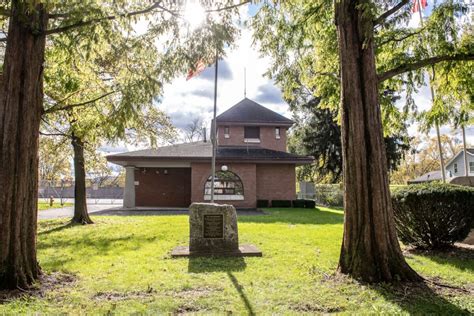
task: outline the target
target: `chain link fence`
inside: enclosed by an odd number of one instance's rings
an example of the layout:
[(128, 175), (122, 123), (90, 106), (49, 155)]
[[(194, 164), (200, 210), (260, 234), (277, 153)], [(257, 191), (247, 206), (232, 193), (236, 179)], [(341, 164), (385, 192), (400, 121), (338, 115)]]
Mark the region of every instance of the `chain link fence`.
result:
[(304, 181), (298, 183), (298, 199), (311, 199), (315, 200), (316, 204), (328, 206), (343, 207), (343, 190), (341, 184), (315, 184), (311, 182), (302, 182)]
[[(124, 189), (123, 186), (105, 181), (87, 181), (86, 190), (87, 204), (122, 204), (123, 198), (123, 193)], [(38, 191), (39, 199), (45, 202), (49, 202), (51, 198), (57, 201), (62, 205), (74, 201), (74, 181), (61, 180), (59, 181), (48, 181), (44, 180), (39, 182), (39, 189)]]

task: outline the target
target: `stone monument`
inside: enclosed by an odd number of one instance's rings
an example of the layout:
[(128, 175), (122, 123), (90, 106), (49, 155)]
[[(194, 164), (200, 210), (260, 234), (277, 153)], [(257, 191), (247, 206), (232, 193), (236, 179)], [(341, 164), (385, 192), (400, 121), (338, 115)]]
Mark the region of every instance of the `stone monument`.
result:
[(241, 245), (239, 248), (238, 235), (237, 216), (235, 208), (231, 205), (223, 205), (211, 203), (193, 203), (190, 207), (189, 223), (190, 229), (190, 242), (189, 246), (178, 246), (172, 250), (172, 257), (203, 256), (262, 256), (261, 251), (253, 245)]

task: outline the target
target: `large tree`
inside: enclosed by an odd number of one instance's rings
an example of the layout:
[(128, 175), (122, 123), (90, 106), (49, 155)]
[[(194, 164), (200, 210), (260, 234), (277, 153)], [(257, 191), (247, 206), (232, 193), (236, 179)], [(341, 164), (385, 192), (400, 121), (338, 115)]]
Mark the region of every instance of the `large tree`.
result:
[[(342, 156), (341, 129), (340, 125), (337, 121), (338, 115), (338, 109), (319, 108), (317, 104), (320, 100), (317, 98), (313, 98), (303, 104), (295, 104), (291, 102), (293, 112), (296, 118), (296, 123), (291, 132), (289, 139), (288, 151), (315, 157), (315, 164), (304, 166), (298, 170), (297, 175), (299, 179), (309, 178), (312, 181), (327, 183), (337, 183), (341, 181), (343, 168)], [(387, 163), (389, 172), (396, 170), (400, 162), (409, 148), (409, 138), (405, 127), (400, 131), (384, 137), (385, 148), (387, 157)]]
[[(296, 0), (264, 4), (253, 23), (256, 31), (255, 35), (262, 45), (262, 51), (272, 55), (275, 61), (270, 72), (282, 86), (285, 94), (290, 93), (295, 82), (285, 82), (284, 77), (295, 68), (303, 71), (300, 79), (317, 97), (321, 97), (323, 107), (340, 107), (342, 133), (341, 137), (342, 145), (345, 211), (344, 232), (339, 264), (339, 270), (356, 278), (370, 282), (403, 280), (416, 281), (422, 279), (405, 261), (395, 232), (383, 138), (382, 116), (396, 117), (396, 110), (386, 100), (383, 91), (414, 91), (416, 84), (423, 83), (424, 77), (422, 69), (439, 63), (448, 64), (454, 61), (474, 59), (473, 41), (461, 41), (451, 36), (451, 32), (459, 32), (459, 22), (454, 17), (461, 8), (460, 2), (450, 1), (443, 2), (434, 8), (423, 28), (407, 26), (411, 11), (411, 1), (339, 0), (335, 1), (321, 0), (312, 1)], [(426, 34), (425, 38), (430, 42), (430, 50), (420, 43), (420, 33)], [(407, 96), (407, 108), (413, 105), (410, 92)], [(393, 125), (397, 124), (397, 120), (392, 118)], [(392, 124), (389, 120), (384, 120), (385, 124)]]
[[(217, 49), (222, 56), (224, 43), (232, 41), (236, 31), (232, 25), (237, 6), (232, 1), (206, 2), (207, 12), (216, 14), (207, 16), (205, 26), (188, 33), (183, 25), (182, 13), (184, 9), (182, 2), (146, 1), (127, 1), (123, 0), (105, 1), (53, 1), (45, 3), (35, 0), (13, 0), (0, 4), (0, 12), (4, 23), (8, 18), (8, 30), (3, 30), (6, 35), (1, 41), (6, 41), (2, 83), (0, 90), (0, 200), (0, 288), (26, 287), (39, 277), (40, 269), (36, 259), (37, 188), (38, 182), (38, 144), (40, 120), (43, 110), (43, 78), (45, 64), (46, 37), (67, 33), (71, 39), (87, 38), (91, 44), (100, 37), (106, 38), (114, 32), (126, 32), (131, 30), (140, 17), (147, 25), (148, 42), (156, 44), (160, 57), (168, 63), (162, 63), (167, 81), (178, 73), (183, 73), (199, 59), (211, 61)], [(87, 54), (87, 43), (83, 52)], [(75, 42), (71, 40), (73, 47)]]

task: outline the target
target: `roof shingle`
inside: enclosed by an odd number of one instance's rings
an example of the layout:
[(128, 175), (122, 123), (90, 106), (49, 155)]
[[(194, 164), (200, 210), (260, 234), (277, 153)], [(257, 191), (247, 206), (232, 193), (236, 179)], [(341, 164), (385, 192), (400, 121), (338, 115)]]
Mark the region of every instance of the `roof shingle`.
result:
[(255, 124), (259, 123), (268, 124), (275, 124), (287, 126), (291, 126), (293, 123), (293, 121), (245, 97), (244, 99), (226, 111), (216, 117), (216, 121), (219, 123), (227, 122), (225, 123), (251, 123)]

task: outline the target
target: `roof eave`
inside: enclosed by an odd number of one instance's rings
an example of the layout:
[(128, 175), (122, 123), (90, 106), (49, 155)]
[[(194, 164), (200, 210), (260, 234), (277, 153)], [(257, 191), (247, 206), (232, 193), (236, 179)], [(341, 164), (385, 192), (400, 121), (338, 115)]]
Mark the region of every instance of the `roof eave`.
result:
[(295, 124), (294, 123), (293, 121), (289, 122), (276, 121), (274, 122), (248, 122), (228, 121), (221, 121), (217, 120), (217, 124), (219, 125), (238, 126), (265, 126), (290, 127)]

